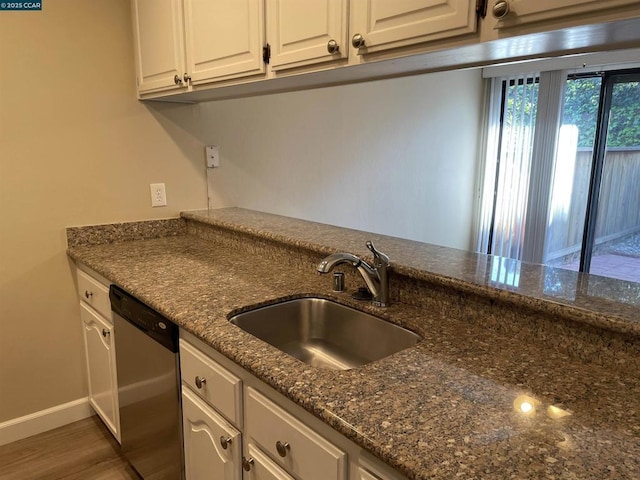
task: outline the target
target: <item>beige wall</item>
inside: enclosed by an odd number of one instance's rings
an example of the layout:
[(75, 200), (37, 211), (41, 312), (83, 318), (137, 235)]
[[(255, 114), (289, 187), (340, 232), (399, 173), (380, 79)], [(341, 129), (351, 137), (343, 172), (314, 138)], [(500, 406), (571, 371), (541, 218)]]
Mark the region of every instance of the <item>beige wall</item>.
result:
[[(207, 184), (202, 153), (205, 142), (220, 145), (222, 168), (209, 171), (209, 194), (214, 207), (233, 205), (463, 248), (470, 245), (478, 128), (480, 121), (481, 78), (478, 71), (454, 72), (191, 106), (140, 103), (135, 98), (129, 0), (58, 0), (45, 3), (43, 12), (0, 12), (0, 337), (0, 422), (86, 396), (86, 388), (80, 320), (63, 229), (68, 226), (175, 216), (181, 210), (207, 207)], [(150, 208), (149, 183), (166, 182), (169, 205), (165, 208)]]
[[(64, 229), (68, 226), (175, 216), (181, 210), (206, 207), (206, 185), (202, 144), (195, 136), (197, 107), (187, 106), (148, 107), (136, 100), (129, 0), (58, 0), (45, 2), (42, 12), (0, 12), (0, 422), (86, 396), (79, 312), (67, 256)], [(150, 208), (149, 183), (166, 182), (168, 208)]]

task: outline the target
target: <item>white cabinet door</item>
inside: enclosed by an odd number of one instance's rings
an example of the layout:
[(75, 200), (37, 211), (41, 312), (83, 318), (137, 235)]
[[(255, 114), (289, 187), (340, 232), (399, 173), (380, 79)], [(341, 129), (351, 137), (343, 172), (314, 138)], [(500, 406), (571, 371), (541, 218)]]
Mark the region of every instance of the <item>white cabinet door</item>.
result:
[(186, 41), (187, 73), (191, 78), (192, 84), (263, 73), (266, 69), (262, 57), (262, 48), (264, 44), (264, 0), (184, 0)]
[(348, 4), (347, 0), (268, 0), (267, 7), (267, 40), (271, 48), (271, 68), (275, 71), (294, 67), (347, 58), (349, 50), (347, 42), (347, 28)]
[(149, 92), (180, 88), (184, 88), (187, 83), (182, 80), (185, 72), (185, 60), (182, 0), (132, 0), (134, 35), (134, 43), (136, 62), (136, 72), (139, 92)]
[(245, 415), (245, 434), (291, 475), (307, 480), (346, 480), (347, 454), (341, 450), (251, 387), (247, 387), (246, 392)]
[[(496, 28), (501, 28), (556, 18), (608, 9), (621, 6), (630, 5), (635, 5), (640, 7), (638, 0), (524, 0), (506, 0), (510, 10), (502, 20), (498, 19), (496, 24)], [(491, 12), (496, 0), (491, 0), (488, 7), (488, 11)], [(491, 18), (495, 18), (490, 12)]]
[(364, 46), (358, 50), (361, 54), (427, 42), (433, 40), (451, 37), (476, 31), (477, 21), (475, 10), (476, 1), (464, 0), (352, 0), (352, 35), (360, 34), (364, 39)]
[(85, 304), (80, 303), (88, 375), (89, 393), (89, 400), (91, 405), (117, 439), (120, 440), (119, 429), (119, 419), (115, 362), (115, 352), (112, 344), (113, 328)]
[(183, 423), (185, 463), (185, 480), (204, 480), (208, 479), (225, 480), (240, 480), (242, 475), (241, 460), (241, 434), (187, 388), (183, 388), (182, 395)]

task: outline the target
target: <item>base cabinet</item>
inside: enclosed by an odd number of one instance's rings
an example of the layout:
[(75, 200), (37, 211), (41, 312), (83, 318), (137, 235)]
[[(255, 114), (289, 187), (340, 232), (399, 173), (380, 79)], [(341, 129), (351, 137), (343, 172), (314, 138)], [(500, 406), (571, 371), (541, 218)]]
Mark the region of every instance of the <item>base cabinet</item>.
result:
[(244, 480), (294, 480), (294, 478), (287, 474), (282, 468), (277, 465), (265, 454), (257, 447), (250, 442), (247, 446), (246, 458), (244, 460), (245, 471), (244, 476)]
[(242, 476), (241, 463), (241, 434), (186, 386), (182, 392), (183, 424), (185, 463), (185, 480), (204, 480), (208, 479), (229, 480), (241, 480)]
[(359, 476), (359, 480), (380, 480), (380, 477), (362, 468), (359, 468), (359, 473), (358, 471)]
[(258, 445), (285, 470), (295, 476), (307, 480), (346, 480), (347, 454), (253, 388), (247, 387), (245, 395), (245, 431), (250, 440)]
[(183, 422), (186, 480), (214, 479), (232, 480), (407, 480), (402, 475), (373, 457), (349, 440), (268, 386), (245, 370), (185, 331), (181, 330), (180, 346), (183, 412)]
[(88, 379), (89, 403), (118, 441), (120, 441), (119, 408), (118, 398), (114, 341), (114, 331), (108, 299), (108, 287), (99, 280), (78, 269), (78, 283), (80, 300), (80, 312), (85, 348), (85, 355)]

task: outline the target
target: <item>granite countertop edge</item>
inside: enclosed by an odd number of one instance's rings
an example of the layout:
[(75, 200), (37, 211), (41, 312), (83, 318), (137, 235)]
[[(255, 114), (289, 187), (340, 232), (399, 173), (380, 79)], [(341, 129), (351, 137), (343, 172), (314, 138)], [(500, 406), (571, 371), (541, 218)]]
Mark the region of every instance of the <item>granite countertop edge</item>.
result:
[[(461, 292), (507, 303), (514, 306), (528, 308), (556, 316), (560, 316), (578, 324), (584, 324), (613, 331), (627, 335), (640, 336), (639, 306), (607, 299), (599, 303), (608, 304), (605, 311), (599, 311), (542, 293), (528, 294), (510, 288), (489, 283), (482, 284), (435, 270), (429, 271), (392, 260), (392, 268), (395, 273), (420, 281), (428, 282), (441, 287), (453, 288)], [(263, 215), (268, 218), (282, 218), (293, 221), (297, 220), (275, 215), (235, 208), (209, 211), (193, 211), (181, 212), (181, 218), (275, 242), (285, 246), (302, 248), (320, 255), (328, 255), (341, 250), (313, 241), (296, 239), (288, 233), (280, 233), (250, 226), (215, 216), (230, 211)], [(570, 278), (577, 284), (595, 279), (605, 284), (629, 284), (631, 283), (555, 268), (503, 259), (537, 271), (558, 273)], [(391, 241), (398, 241), (408, 245), (421, 243), (362, 231), (304, 221), (302, 222), (321, 228), (330, 228), (338, 231), (351, 232), (363, 239), (372, 236)], [(488, 259), (496, 257), (470, 252), (462, 253), (474, 259)], [(446, 247), (428, 246), (436, 248), (444, 253), (460, 251)], [(371, 260), (370, 255), (352, 251), (351, 253), (358, 254), (367, 261)], [(640, 284), (635, 284), (635, 289), (640, 305)]]

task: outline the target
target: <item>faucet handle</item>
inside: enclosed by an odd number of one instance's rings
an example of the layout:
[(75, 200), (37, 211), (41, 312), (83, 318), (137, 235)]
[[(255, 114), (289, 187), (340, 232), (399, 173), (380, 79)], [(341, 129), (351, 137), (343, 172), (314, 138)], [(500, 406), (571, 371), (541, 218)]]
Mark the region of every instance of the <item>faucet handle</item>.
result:
[(385, 254), (376, 249), (374, 245), (371, 241), (367, 241), (366, 246), (372, 253), (374, 257), (374, 264), (376, 267), (383, 266), (390, 266), (390, 261), (389, 257)]

